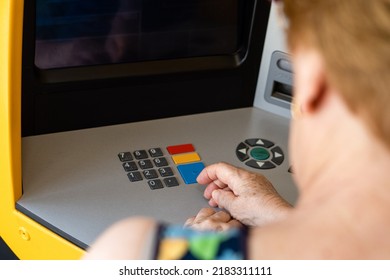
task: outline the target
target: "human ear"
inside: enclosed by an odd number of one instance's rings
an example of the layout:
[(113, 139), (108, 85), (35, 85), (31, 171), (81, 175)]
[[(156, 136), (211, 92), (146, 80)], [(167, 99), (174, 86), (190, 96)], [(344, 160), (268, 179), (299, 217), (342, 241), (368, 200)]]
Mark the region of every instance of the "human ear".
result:
[(326, 94), (327, 83), (324, 64), (321, 56), (317, 51), (305, 49), (300, 49), (295, 51), (294, 58), (295, 87), (294, 106), (299, 107), (294, 110), (299, 110), (302, 115), (314, 114), (319, 109), (320, 109)]

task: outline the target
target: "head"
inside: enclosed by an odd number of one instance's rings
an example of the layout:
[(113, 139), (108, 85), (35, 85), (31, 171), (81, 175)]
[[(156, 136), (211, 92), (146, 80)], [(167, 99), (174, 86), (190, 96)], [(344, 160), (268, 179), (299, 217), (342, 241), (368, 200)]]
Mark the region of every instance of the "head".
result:
[(329, 92), (336, 93), (350, 113), (356, 116), (367, 127), (367, 131), (384, 144), (390, 150), (390, 97), (390, 0), (377, 0), (373, 1), (361, 0), (284, 0), (284, 10), (288, 23), (287, 33), (290, 50), (294, 58), (296, 79), (295, 90), (296, 107), (304, 113), (314, 110), (324, 102)]

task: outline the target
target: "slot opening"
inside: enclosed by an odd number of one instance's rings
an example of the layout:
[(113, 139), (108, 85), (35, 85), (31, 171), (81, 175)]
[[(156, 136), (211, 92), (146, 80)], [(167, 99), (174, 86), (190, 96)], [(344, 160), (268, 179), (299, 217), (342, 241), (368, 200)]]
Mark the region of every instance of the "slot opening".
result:
[(290, 103), (292, 102), (292, 98), (293, 88), (291, 85), (286, 84), (275, 81), (274, 80), (273, 88), (271, 96), (275, 98), (280, 99), (284, 101), (286, 101)]

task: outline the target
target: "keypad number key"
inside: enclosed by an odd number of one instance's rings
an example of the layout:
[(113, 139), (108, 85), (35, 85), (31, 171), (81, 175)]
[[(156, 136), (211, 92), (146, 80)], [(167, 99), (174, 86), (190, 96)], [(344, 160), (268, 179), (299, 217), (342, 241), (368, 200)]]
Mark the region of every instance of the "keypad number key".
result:
[(133, 159), (132, 154), (129, 152), (122, 152), (118, 154), (118, 156), (121, 162), (132, 161)]
[(160, 158), (154, 158), (153, 160), (157, 168), (158, 167), (162, 167), (167, 166), (169, 165), (167, 159), (163, 157), (158, 157)]
[(163, 184), (162, 184), (161, 180), (157, 179), (155, 180), (149, 180), (148, 183), (149, 186), (152, 190), (159, 189), (163, 188)]
[(141, 173), (137, 171), (133, 171), (135, 172), (129, 172), (127, 175), (130, 181), (133, 182), (139, 181), (143, 180)]
[(171, 168), (169, 167), (165, 167), (163, 168), (159, 168), (158, 170), (161, 176), (164, 177), (172, 176), (173, 174), (173, 172)]
[(138, 163), (141, 169), (149, 169), (153, 168), (152, 162), (150, 160), (146, 159), (147, 160), (140, 160)]
[(138, 150), (134, 151), (134, 157), (139, 160), (140, 159), (144, 159), (148, 158), (148, 155), (146, 151), (144, 150)]
[(123, 167), (126, 172), (134, 171), (138, 170), (138, 168), (135, 162), (125, 162), (124, 164), (123, 162)]
[(153, 149), (149, 149), (149, 153), (151, 157), (159, 157), (163, 156), (163, 152), (162, 152), (161, 148), (151, 148)]
[(151, 169), (147, 170), (144, 170), (143, 173), (146, 179), (154, 179), (158, 177), (158, 175), (156, 171), (157, 170)]

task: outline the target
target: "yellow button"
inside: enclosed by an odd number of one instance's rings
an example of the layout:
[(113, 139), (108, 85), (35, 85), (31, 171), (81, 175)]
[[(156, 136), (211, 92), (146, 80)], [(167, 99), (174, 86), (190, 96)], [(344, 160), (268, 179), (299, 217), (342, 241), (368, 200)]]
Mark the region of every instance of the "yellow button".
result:
[(193, 162), (200, 161), (200, 157), (198, 153), (186, 153), (188, 154), (184, 154), (176, 155), (172, 156), (172, 158), (175, 163), (175, 164), (179, 164)]

